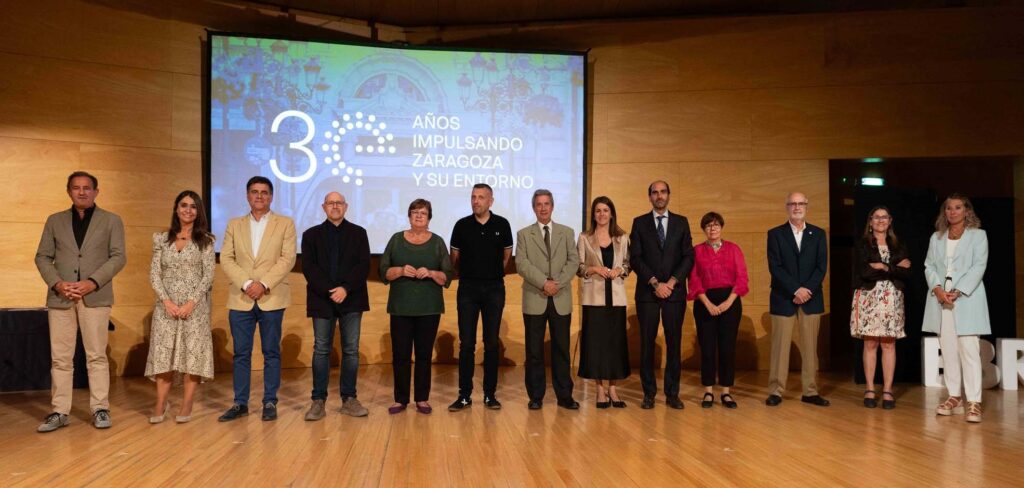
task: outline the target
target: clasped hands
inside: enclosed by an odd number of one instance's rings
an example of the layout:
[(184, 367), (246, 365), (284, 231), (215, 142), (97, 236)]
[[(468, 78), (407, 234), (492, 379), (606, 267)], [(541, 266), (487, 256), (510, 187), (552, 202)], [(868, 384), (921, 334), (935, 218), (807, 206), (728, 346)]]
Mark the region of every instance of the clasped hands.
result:
[(658, 282), (654, 289), (654, 295), (660, 299), (666, 299), (670, 297), (674, 289), (676, 282), (674, 278), (672, 278), (667, 282)]
[(544, 296), (549, 297), (554, 297), (559, 291), (559, 287), (558, 282), (551, 279), (547, 279), (544, 284), (541, 291)]
[(421, 279), (425, 279), (429, 278), (439, 285), (443, 286), (446, 282), (447, 278), (443, 272), (430, 270), (425, 267), (416, 268), (410, 265), (404, 265), (402, 268), (402, 276), (410, 278)]
[(622, 269), (617, 267), (613, 269), (601, 266), (591, 266), (587, 268), (587, 274), (592, 276), (597, 275), (607, 280), (612, 280), (622, 275)]
[(166, 299), (162, 301), (165, 311), (171, 317), (179, 319), (187, 319), (194, 309), (196, 305), (195, 300), (189, 300), (179, 306), (169, 299)]
[(735, 296), (731, 295), (719, 305), (715, 305), (703, 294), (699, 297), (710, 315), (717, 316), (727, 311), (735, 301)]
[(60, 281), (54, 285), (55, 292), (66, 299), (76, 301), (81, 299), (86, 295), (94, 291), (98, 286), (91, 280), (88, 279), (75, 282)]
[(261, 282), (257, 280), (253, 280), (249, 285), (244, 291), (245, 295), (251, 299), (257, 301), (261, 299), (264, 295), (268, 294), (268, 290)]
[(945, 291), (942, 287), (937, 285), (933, 290), (933, 293), (941, 305), (948, 305), (952, 306), (954, 303), (962, 294), (959, 290)]
[(804, 287), (800, 287), (794, 294), (793, 300), (792, 300), (794, 304), (800, 305), (804, 304), (810, 300), (813, 296), (812, 292), (808, 289)]

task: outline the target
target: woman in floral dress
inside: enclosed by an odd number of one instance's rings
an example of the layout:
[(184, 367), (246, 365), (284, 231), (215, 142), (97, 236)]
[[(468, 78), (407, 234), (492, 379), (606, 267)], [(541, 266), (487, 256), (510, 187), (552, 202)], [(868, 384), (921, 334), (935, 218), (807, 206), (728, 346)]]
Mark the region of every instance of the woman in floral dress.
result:
[(153, 254), (151, 263), (150, 280), (157, 297), (152, 317), (150, 344), (145, 375), (157, 383), (156, 407), (149, 423), (158, 423), (164, 421), (169, 405), (167, 398), (174, 380), (184, 380), (184, 396), (176, 421), (181, 423), (190, 421), (194, 395), (199, 382), (213, 378), (210, 294), (214, 274), (215, 256), (213, 246), (214, 237), (209, 231), (202, 199), (194, 192), (187, 190), (179, 194), (174, 203), (170, 230), (153, 234)]
[(882, 399), (883, 409), (895, 408), (895, 398), (892, 393), (896, 357), (895, 340), (905, 337), (904, 289), (910, 274), (910, 263), (906, 249), (894, 234), (892, 216), (886, 207), (880, 206), (870, 211), (862, 240), (857, 244), (854, 276), (855, 288), (851, 310), (851, 336), (864, 339), (863, 363), (866, 380), (864, 406), (874, 409), (877, 405), (875, 380), (877, 350), (881, 345), (882, 353), (883, 384)]

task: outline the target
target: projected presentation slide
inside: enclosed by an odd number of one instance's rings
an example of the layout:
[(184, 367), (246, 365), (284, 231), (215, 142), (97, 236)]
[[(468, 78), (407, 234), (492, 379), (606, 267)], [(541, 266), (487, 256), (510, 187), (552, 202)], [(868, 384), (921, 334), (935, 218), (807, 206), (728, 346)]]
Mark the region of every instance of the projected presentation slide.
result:
[(325, 221), (321, 206), (326, 192), (340, 191), (349, 203), (347, 219), (367, 228), (372, 253), (381, 253), (392, 233), (408, 228), (407, 209), (412, 200), (425, 197), (433, 206), (430, 229), (448, 241), (455, 221), (471, 213), (470, 194), (474, 183), (488, 183), (494, 190), (494, 212), (509, 219), (514, 231), (535, 221), (530, 199), (535, 189), (550, 189), (556, 202), (553, 220), (581, 231), (584, 201), (584, 55), (411, 49), (284, 40), (211, 34), (209, 137), (211, 154), (209, 181), (212, 231), (222, 234), (229, 219), (248, 214), (244, 183), (252, 176), (263, 175), (274, 182), (273, 212), (294, 218), (298, 232)]

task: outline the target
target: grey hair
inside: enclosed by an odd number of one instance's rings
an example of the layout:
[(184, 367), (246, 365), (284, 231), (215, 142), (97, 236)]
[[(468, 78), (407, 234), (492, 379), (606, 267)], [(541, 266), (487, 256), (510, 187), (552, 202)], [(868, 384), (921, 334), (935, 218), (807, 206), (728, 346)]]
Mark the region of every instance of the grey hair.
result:
[(535, 204), (537, 197), (542, 196), (548, 196), (551, 200), (552, 206), (554, 203), (553, 194), (547, 189), (537, 189), (533, 194), (531, 201), (531, 206)]

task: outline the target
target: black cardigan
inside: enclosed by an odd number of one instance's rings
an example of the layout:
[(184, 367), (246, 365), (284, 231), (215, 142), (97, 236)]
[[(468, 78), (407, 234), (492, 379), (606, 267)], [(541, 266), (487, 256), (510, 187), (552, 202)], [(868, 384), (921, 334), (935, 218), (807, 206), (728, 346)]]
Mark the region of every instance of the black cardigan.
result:
[[(303, 273), (307, 281), (307, 317), (331, 318), (339, 314), (369, 310), (368, 292), (366, 283), (369, 271), (370, 255), (367, 234), (364, 228), (343, 219), (341, 226), (343, 244), (339, 265), (343, 272), (341, 280), (335, 283), (330, 277), (327, 226), (332, 224), (326, 220), (324, 222), (308, 229), (303, 233), (301, 262)], [(347, 298), (340, 304), (335, 304), (330, 298), (330, 290), (338, 286), (343, 287), (347, 292)]]
[(869, 263), (882, 263), (879, 249), (873, 240), (870, 244), (861, 239), (855, 247), (855, 254), (854, 287), (866, 290), (873, 289), (878, 281), (885, 280), (891, 281), (897, 289), (903, 290), (906, 286), (906, 281), (911, 277), (911, 269), (897, 266), (895, 265), (909, 256), (907, 250), (904, 246), (894, 246), (889, 242), (890, 258), (887, 270), (879, 270), (871, 267)]

